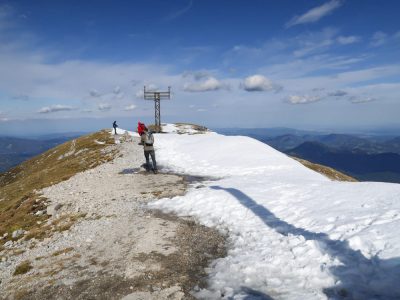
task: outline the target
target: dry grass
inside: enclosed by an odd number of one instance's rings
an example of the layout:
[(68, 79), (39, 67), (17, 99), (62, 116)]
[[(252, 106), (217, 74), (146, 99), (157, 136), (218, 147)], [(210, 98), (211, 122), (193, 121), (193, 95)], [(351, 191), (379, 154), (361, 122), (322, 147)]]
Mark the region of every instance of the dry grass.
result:
[(149, 130), (153, 132), (158, 132), (156, 133), (161, 132), (162, 132), (162, 128), (161, 127), (154, 124), (151, 124), (147, 126)]
[[(196, 130), (196, 132), (189, 134), (202, 134), (208, 131), (208, 128), (199, 125), (188, 123), (174, 123), (178, 129), (178, 134), (182, 134), (187, 133), (187, 128), (189, 127), (194, 130)], [(149, 130), (153, 131), (154, 132), (162, 132), (162, 128), (153, 124), (151, 124), (147, 126)]]
[(74, 250), (74, 248), (73, 247), (69, 247), (64, 249), (56, 251), (51, 255), (53, 256), (57, 256), (68, 253)]
[(191, 127), (194, 130), (196, 130), (196, 132), (190, 134), (203, 134), (207, 132), (208, 130), (206, 127), (194, 124), (188, 123), (175, 123), (175, 124), (178, 128), (178, 134), (182, 134), (186, 133), (186, 129), (187, 127)]
[(17, 266), (13, 274), (14, 276), (24, 274), (28, 272), (33, 268), (30, 262), (28, 261), (23, 261)]
[(40, 240), (47, 236), (51, 233), (56, 232), (60, 232), (68, 230), (74, 225), (77, 220), (86, 216), (85, 212), (78, 214), (64, 215), (53, 221), (49, 224), (46, 224), (39, 227), (32, 228), (29, 232), (25, 237), (26, 240), (29, 240), (33, 238)]
[[(45, 199), (39, 195), (36, 191), (68, 179), (74, 175), (85, 170), (95, 167), (105, 162), (112, 160), (116, 151), (108, 152), (103, 151), (108, 146), (114, 144), (114, 140), (108, 131), (102, 129), (102, 131), (78, 138), (60, 145), (41, 154), (0, 175), (0, 199), (6, 199), (0, 202), (0, 236), (8, 231), (10, 237), (13, 231), (21, 228), (37, 234), (27, 234), (31, 237), (46, 234), (40, 228), (38, 221), (44, 222), (48, 217), (47, 215), (35, 216), (35, 212), (45, 209)], [(4, 243), (8, 240), (4, 239), (0, 243)]]
[(305, 166), (319, 173), (324, 175), (329, 178), (336, 181), (340, 181), (357, 182), (357, 180), (332, 168), (318, 164), (312, 163), (306, 160), (294, 157), (291, 157), (294, 159), (298, 161), (304, 165)]

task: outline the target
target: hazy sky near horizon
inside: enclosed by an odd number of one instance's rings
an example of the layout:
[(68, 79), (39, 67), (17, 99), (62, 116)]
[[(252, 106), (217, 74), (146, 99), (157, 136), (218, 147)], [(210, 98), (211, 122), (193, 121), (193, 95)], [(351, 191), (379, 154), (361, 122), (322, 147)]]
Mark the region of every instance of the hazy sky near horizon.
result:
[(161, 101), (162, 122), (192, 122), (211, 127), (269, 127), (282, 126), (312, 129), (400, 127), (400, 2), (371, 0), (283, 0), (279, 1), (259, 0), (144, 0), (122, 1), (89, 0), (83, 1), (8, 1), (0, 0), (0, 128), (27, 130), (34, 124), (38, 130), (50, 132), (57, 122), (67, 130), (87, 130), (109, 126), (110, 120), (122, 120), (120, 126), (133, 128), (137, 120), (152, 122), (154, 118), (154, 103), (142, 99), (143, 86), (164, 91), (171, 85), (173, 95), (171, 100)]

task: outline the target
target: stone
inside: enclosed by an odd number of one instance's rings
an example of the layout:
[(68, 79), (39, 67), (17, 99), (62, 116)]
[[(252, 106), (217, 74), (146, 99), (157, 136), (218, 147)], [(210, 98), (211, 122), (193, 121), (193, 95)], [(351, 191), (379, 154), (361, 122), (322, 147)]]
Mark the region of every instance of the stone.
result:
[(52, 216), (56, 214), (56, 213), (62, 206), (61, 204), (57, 203), (58, 204), (53, 204), (48, 206), (47, 209), (47, 215), (48, 215)]
[(4, 245), (5, 248), (11, 248), (13, 245), (13, 241), (7, 241)]
[(25, 233), (25, 231), (21, 229), (17, 229), (19, 230), (15, 230), (12, 234), (12, 238), (14, 239), (18, 238)]

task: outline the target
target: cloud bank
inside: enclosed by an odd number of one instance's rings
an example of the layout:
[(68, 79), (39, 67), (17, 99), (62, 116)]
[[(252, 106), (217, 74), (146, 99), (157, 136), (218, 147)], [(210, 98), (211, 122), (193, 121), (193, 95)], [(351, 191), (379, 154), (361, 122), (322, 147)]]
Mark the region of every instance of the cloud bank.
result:
[(322, 98), (319, 96), (313, 95), (309, 95), (305, 94), (307, 95), (291, 95), (287, 97), (287, 102), (291, 103), (292, 104), (306, 104), (316, 102), (321, 100)]
[(127, 106), (123, 109), (126, 111), (131, 111), (135, 109), (136, 109), (136, 105), (132, 104)]
[(354, 104), (368, 103), (369, 102), (375, 101), (377, 100), (376, 98), (367, 96), (368, 97), (357, 96), (353, 96), (349, 98), (349, 101)]
[(70, 106), (62, 105), (50, 105), (52, 106), (42, 107), (39, 111), (38, 109), (38, 113), (45, 114), (57, 112), (62, 111), (70, 111), (76, 109)]
[(111, 110), (111, 105), (107, 103), (100, 103), (98, 106), (98, 108), (99, 110), (105, 112), (103, 111), (107, 111)]
[(201, 82), (197, 82), (189, 83), (184, 84), (183, 90), (189, 92), (201, 92), (214, 91), (222, 89), (229, 89), (229, 86), (216, 79), (215, 77), (208, 77), (207, 79)]

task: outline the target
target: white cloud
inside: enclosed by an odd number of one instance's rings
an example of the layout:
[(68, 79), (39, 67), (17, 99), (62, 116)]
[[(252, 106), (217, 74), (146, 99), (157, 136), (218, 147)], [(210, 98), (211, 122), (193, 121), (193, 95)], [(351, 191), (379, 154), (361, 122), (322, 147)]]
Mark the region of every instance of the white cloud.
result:
[(305, 94), (307, 95), (291, 95), (287, 97), (287, 101), (292, 104), (306, 104), (316, 102), (321, 100), (321, 97), (319, 96), (313, 95), (309, 95)]
[(206, 112), (207, 110), (203, 108), (199, 108), (198, 110), (197, 108), (197, 112)]
[(378, 31), (374, 33), (371, 39), (371, 45), (375, 47), (381, 46), (382, 45), (386, 43), (388, 39), (388, 35), (385, 33), (381, 31)]
[(125, 95), (122, 91), (120, 86), (116, 86), (109, 92), (99, 92), (98, 90), (94, 89), (92, 89), (89, 93), (91, 98), (98, 98), (100, 102), (101, 101), (106, 101), (106, 99), (110, 99), (111, 98), (115, 100), (123, 99)]
[(328, 96), (338, 97), (342, 97), (347, 95), (349, 94), (345, 91), (341, 90), (339, 90), (332, 92), (328, 93)]
[(357, 36), (340, 36), (336, 39), (339, 44), (346, 45), (356, 43), (362, 40), (361, 39), (361, 38)]
[(186, 83), (183, 87), (184, 91), (191, 92), (199, 92), (214, 91), (222, 89), (227, 89), (230, 87), (213, 77), (208, 77), (205, 81), (201, 82)]
[(328, 15), (338, 8), (342, 5), (342, 1), (336, 0), (332, 0), (320, 6), (311, 9), (302, 15), (293, 17), (290, 21), (286, 23), (285, 27), (288, 28), (296, 25), (316, 22), (322, 18), (323, 17)]
[(270, 80), (264, 76), (262, 75), (254, 75), (246, 78), (241, 86), (243, 89), (249, 92), (262, 91), (279, 91), (283, 88), (280, 86), (275, 84)]
[(136, 109), (136, 105), (132, 104), (127, 106), (123, 109), (126, 111), (131, 111), (135, 109)]
[(337, 29), (328, 27), (320, 31), (312, 32), (308, 32), (304, 34), (298, 35), (296, 38), (296, 44), (294, 45), (295, 49), (293, 52), (294, 56), (298, 57), (302, 57), (310, 54), (314, 54), (317, 52), (322, 52), (328, 49), (337, 43), (336, 38), (338, 31)]
[(107, 103), (101, 103), (98, 105), (98, 109), (101, 111), (109, 111), (111, 109), (111, 105)]
[(349, 98), (349, 101), (354, 104), (368, 103), (369, 102), (376, 101), (377, 99), (373, 97), (365, 96), (353, 96)]
[(70, 106), (62, 105), (50, 105), (52, 106), (42, 107), (39, 111), (38, 109), (38, 113), (44, 114), (56, 112), (63, 111), (70, 111), (76, 109)]
[[(132, 76), (140, 76), (144, 80), (150, 78), (162, 86), (177, 85), (182, 81), (180, 75), (169, 75), (168, 66), (158, 65), (133, 64), (129, 63), (121, 64), (91, 62), (75, 60), (51, 64), (46, 62), (42, 59), (26, 53), (5, 54), (0, 50), (0, 63), (1, 67), (0, 76), (0, 90), (4, 93), (12, 95), (18, 95), (18, 94), (29, 95), (30, 99), (51, 98), (61, 100), (99, 98), (106, 96), (111, 96), (114, 98), (123, 94), (135, 94), (132, 85)], [(117, 95), (113, 91), (117, 85), (121, 89)], [(103, 91), (111, 91), (107, 94)]]

